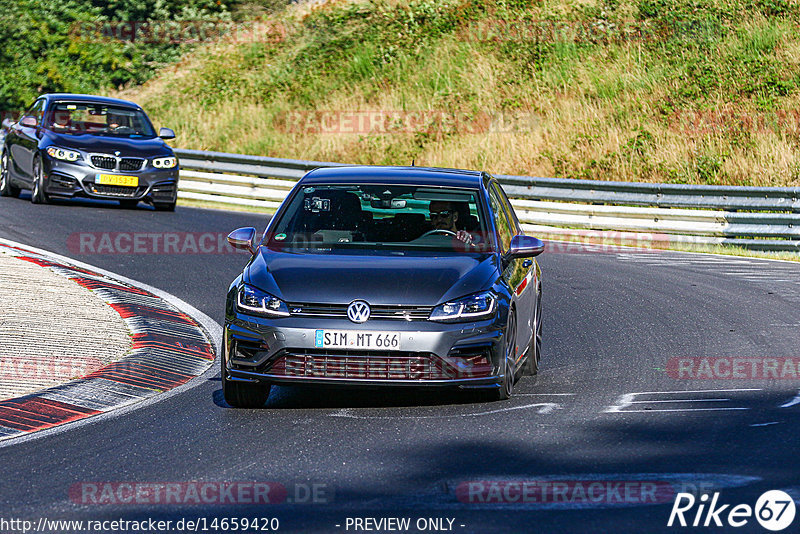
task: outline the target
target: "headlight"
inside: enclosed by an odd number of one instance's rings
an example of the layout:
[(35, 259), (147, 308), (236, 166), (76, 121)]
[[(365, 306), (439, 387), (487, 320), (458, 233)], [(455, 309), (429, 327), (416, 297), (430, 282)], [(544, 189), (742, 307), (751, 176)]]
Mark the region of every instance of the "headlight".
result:
[(287, 305), (279, 299), (267, 293), (248, 285), (243, 284), (239, 289), (237, 297), (237, 306), (240, 311), (272, 317), (285, 316), (290, 315)]
[(52, 157), (60, 160), (67, 161), (71, 162), (76, 161), (81, 158), (81, 154), (79, 152), (53, 146), (51, 146), (46, 149), (47, 154)]
[(454, 322), (469, 321), (483, 318), (487, 318), (495, 312), (497, 297), (490, 291), (485, 291), (442, 304), (434, 308), (429, 317), (430, 320), (437, 321), (450, 321)]
[(167, 169), (177, 167), (178, 161), (176, 157), (162, 157), (160, 158), (155, 158), (152, 163), (155, 168), (163, 169)]

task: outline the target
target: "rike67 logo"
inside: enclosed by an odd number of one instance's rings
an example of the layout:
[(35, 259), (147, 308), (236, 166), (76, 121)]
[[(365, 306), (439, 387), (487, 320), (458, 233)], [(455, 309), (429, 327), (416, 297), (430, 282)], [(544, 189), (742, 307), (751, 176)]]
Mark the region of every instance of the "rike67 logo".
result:
[(707, 527), (711, 526), (722, 527), (726, 524), (731, 527), (741, 527), (747, 525), (753, 516), (763, 528), (772, 531), (782, 531), (792, 524), (796, 511), (795, 503), (791, 496), (784, 491), (776, 490), (770, 490), (761, 495), (757, 500), (754, 508), (747, 504), (740, 504), (733, 506), (729, 504), (718, 504), (720, 493), (716, 491), (710, 499), (708, 494), (702, 494), (698, 500), (691, 493), (677, 493), (667, 524), (668, 527), (677, 526)]

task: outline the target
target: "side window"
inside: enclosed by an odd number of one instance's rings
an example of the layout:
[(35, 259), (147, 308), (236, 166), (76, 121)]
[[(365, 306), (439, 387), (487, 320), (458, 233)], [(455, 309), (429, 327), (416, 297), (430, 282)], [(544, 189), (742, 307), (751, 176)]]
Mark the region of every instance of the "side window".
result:
[(44, 98), (39, 100), (37, 100), (25, 114), (27, 116), (34, 116), (37, 120), (37, 124), (41, 125), (42, 121), (43, 114), (45, 102)]
[(522, 233), (520, 225), (509, 199), (500, 185), (495, 182), (492, 188), (496, 188), (499, 196), (502, 202), (509, 219), (514, 235), (520, 234)]
[(509, 249), (511, 240), (514, 234), (512, 227), (507, 217), (502, 201), (495, 188), (491, 187), (489, 191), (490, 204), (493, 214), (493, 218), (499, 234), (502, 251), (504, 252)]

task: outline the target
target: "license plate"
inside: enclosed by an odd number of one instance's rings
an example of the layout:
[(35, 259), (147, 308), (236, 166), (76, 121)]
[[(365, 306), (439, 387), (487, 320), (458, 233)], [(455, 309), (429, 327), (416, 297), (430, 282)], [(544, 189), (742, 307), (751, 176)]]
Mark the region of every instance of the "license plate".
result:
[(98, 174), (95, 179), (95, 183), (103, 185), (111, 185), (131, 187), (138, 187), (138, 177), (136, 176), (115, 175), (105, 174)]
[(401, 342), (401, 332), (367, 331), (329, 330), (315, 330), (315, 347), (320, 348), (335, 348), (363, 350), (400, 350)]

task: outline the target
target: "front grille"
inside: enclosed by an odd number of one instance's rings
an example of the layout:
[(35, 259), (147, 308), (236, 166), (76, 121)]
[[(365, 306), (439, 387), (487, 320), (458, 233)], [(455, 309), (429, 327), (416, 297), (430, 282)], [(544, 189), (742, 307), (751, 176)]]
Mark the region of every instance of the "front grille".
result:
[(111, 156), (100, 156), (94, 155), (90, 158), (93, 166), (97, 168), (112, 170), (116, 168), (116, 158)]
[[(427, 320), (433, 308), (431, 307), (407, 306), (371, 306), (370, 319), (407, 320), (405, 321)], [(348, 305), (332, 304), (288, 303), (288, 306), (292, 315), (302, 317), (319, 317), (346, 318)]]
[(408, 353), (360, 353), (356, 354), (317, 354), (299, 353), (285, 355), (276, 361), (269, 372), (274, 375), (296, 377), (392, 380), (428, 380), (449, 378), (441, 366), (443, 362), (438, 357), (434, 360), (431, 356)]
[(95, 184), (90, 184), (90, 188), (93, 193), (108, 196), (127, 198), (132, 198), (138, 196), (141, 188), (118, 186)]
[(133, 158), (127, 157), (119, 158), (115, 156), (98, 154), (100, 155), (91, 155), (90, 160), (93, 166), (97, 168), (111, 170), (117, 170), (131, 172), (141, 170), (144, 165), (145, 161), (143, 158)]
[(467, 359), (457, 361), (453, 365), (431, 353), (423, 353), (396, 351), (356, 351), (305, 349), (282, 353), (266, 372), (271, 375), (291, 377), (318, 378), (331, 378), (363, 380), (440, 380), (470, 378), (489, 376), (492, 368), (484, 358), (475, 358), (475, 362)]
[(119, 169), (122, 171), (137, 171), (141, 169), (144, 163), (144, 159), (138, 158), (121, 158), (119, 165)]

